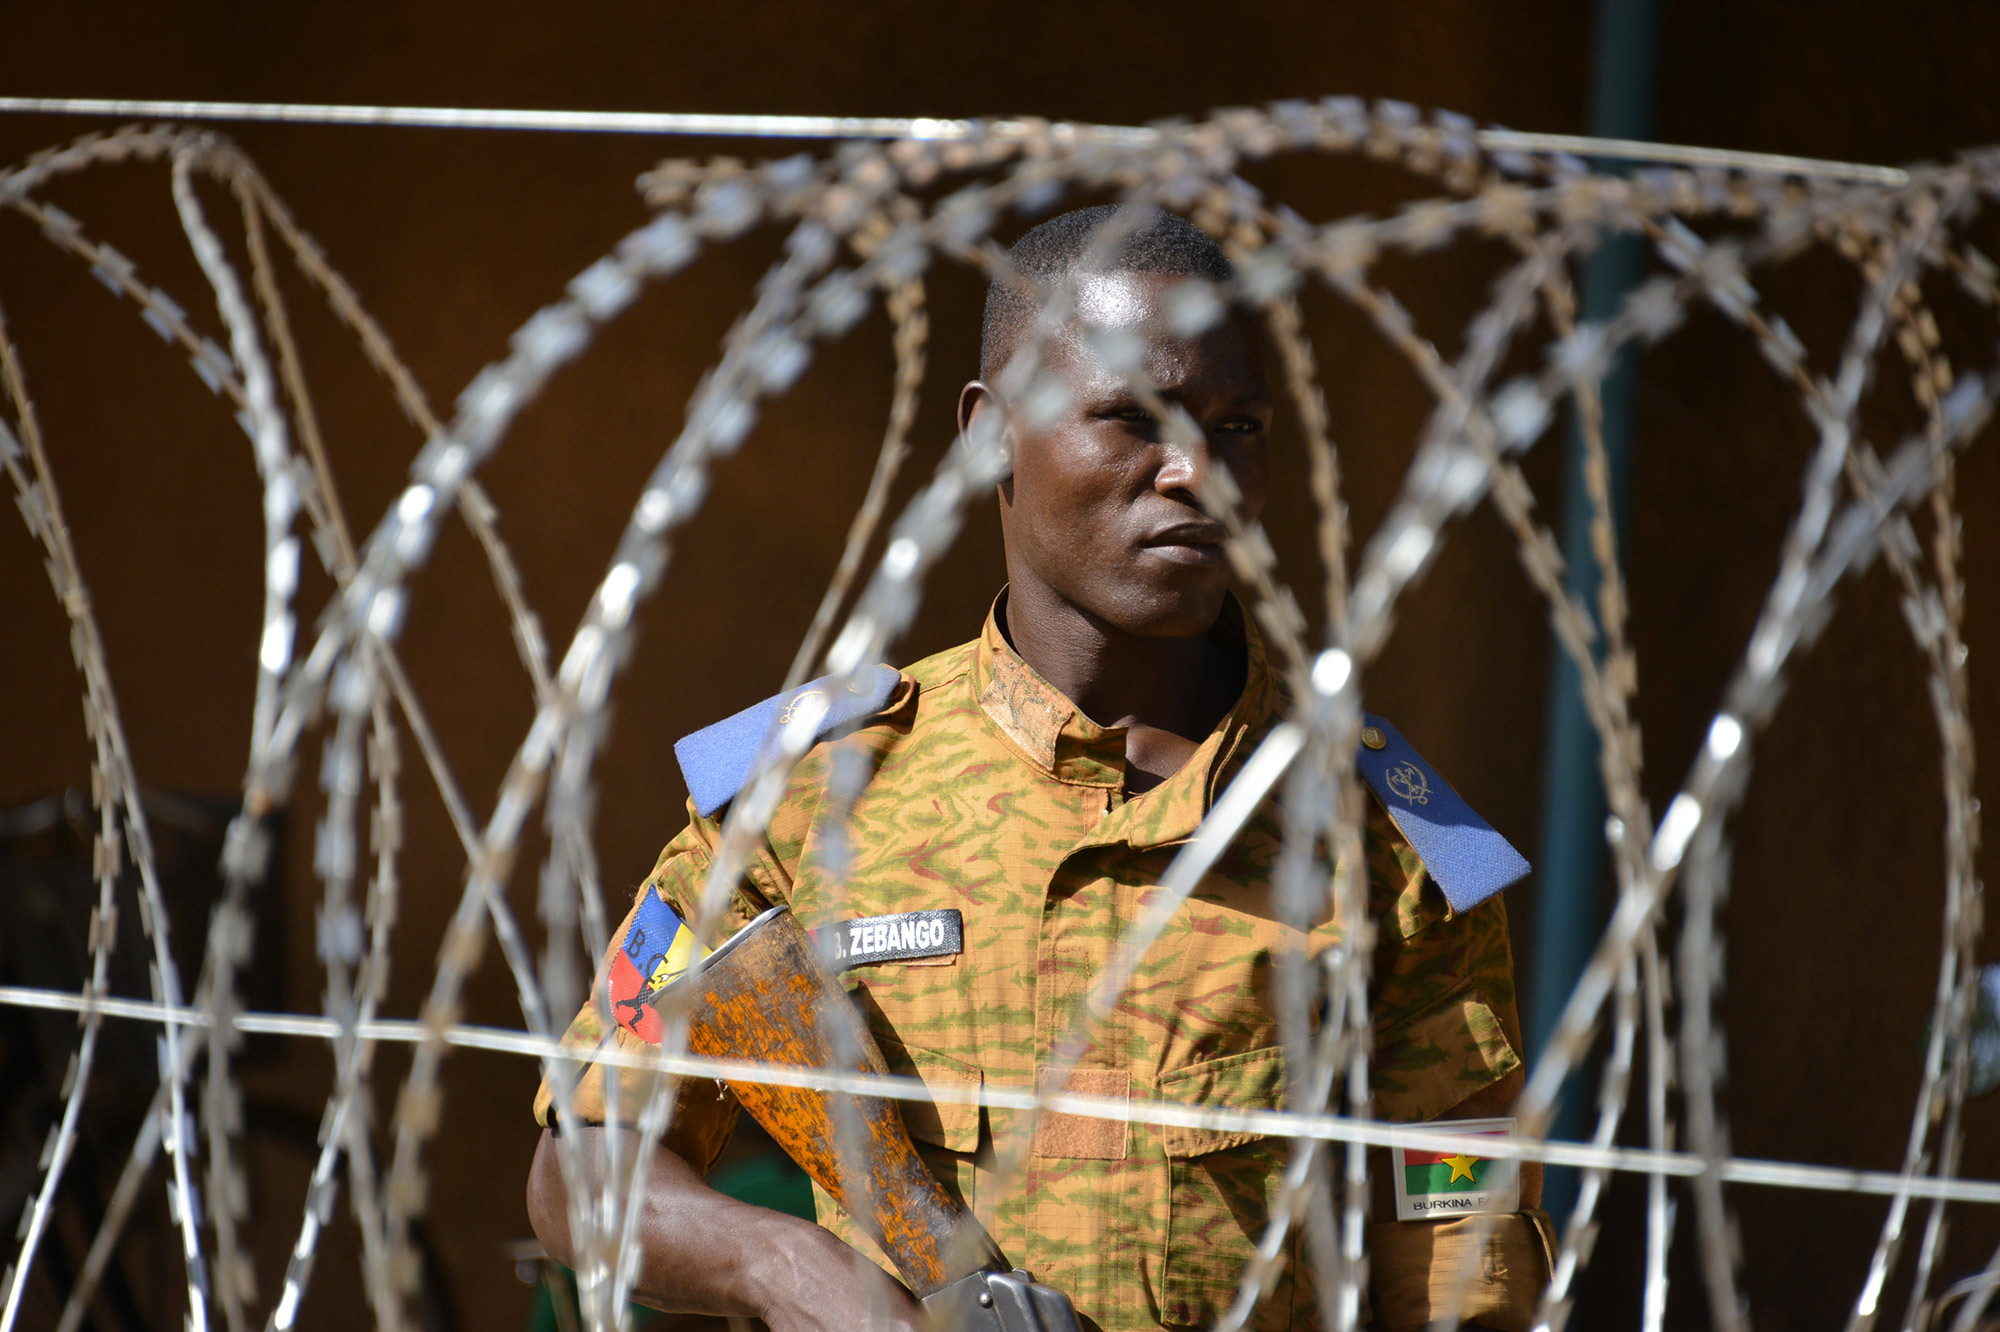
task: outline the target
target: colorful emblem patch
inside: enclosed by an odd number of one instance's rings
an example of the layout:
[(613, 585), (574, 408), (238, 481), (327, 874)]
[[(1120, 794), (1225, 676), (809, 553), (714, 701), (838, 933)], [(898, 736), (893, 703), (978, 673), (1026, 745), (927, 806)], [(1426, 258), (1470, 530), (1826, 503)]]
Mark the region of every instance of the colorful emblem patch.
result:
[[(1518, 1173), (1505, 1191), (1492, 1187), (1491, 1178), (1503, 1165), (1503, 1161), (1466, 1150), (1439, 1152), (1396, 1148), (1392, 1150), (1398, 1220), (1434, 1220), (1485, 1211), (1512, 1212), (1519, 1209)], [(1509, 1118), (1434, 1122), (1426, 1127), (1454, 1133), (1500, 1138), (1511, 1137), (1515, 1122)]]
[(651, 1044), (659, 1045), (662, 1033), (661, 1022), (652, 1002), (662, 989), (711, 951), (701, 946), (677, 913), (654, 891), (643, 892), (625, 937), (614, 952), (608, 980), (614, 1015), (618, 1024)]

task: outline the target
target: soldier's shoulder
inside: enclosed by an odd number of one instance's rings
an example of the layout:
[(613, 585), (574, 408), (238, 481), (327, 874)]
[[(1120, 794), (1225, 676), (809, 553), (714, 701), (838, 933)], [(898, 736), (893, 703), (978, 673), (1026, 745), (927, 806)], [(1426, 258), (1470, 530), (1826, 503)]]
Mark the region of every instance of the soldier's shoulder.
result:
[(954, 682), (969, 676), (977, 647), (977, 640), (971, 640), (930, 655), (904, 668), (903, 674), (916, 684), (919, 692), (935, 692)]
[(828, 676), (779, 693), (679, 739), (673, 748), (697, 814), (705, 819), (723, 808), (744, 788), (764, 760), (775, 756), (786, 740), (806, 731), (805, 748), (882, 721), (910, 706), (919, 690), (916, 681), (891, 667), (879, 664), (863, 667), (847, 677)]
[(679, 739), (674, 750), (697, 815), (705, 820), (723, 808), (748, 784), (763, 757), (776, 749), (787, 727), (811, 727), (809, 746), (858, 732), (885, 750), (910, 732), (920, 713), (937, 714), (939, 702), (970, 674), (977, 643), (971, 640), (928, 656), (901, 670), (880, 664), (862, 668), (846, 681), (830, 675), (775, 695)]

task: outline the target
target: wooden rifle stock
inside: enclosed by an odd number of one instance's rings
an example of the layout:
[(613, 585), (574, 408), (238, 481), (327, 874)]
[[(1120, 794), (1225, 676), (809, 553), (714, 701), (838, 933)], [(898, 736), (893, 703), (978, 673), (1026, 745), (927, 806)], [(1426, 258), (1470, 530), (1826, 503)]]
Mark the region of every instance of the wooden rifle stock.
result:
[[(840, 1131), (834, 1092), (732, 1080), (728, 1084), (741, 1103), (776, 1142), (857, 1220), (892, 1260), (905, 1283), (921, 1299), (974, 1271), (1005, 1271), (1005, 1264), (977, 1222), (950, 1198), (918, 1156), (895, 1103), (877, 1098), (849, 1097), (864, 1150), (843, 1175), (838, 1158)], [(782, 1067), (887, 1074), (886, 1064), (865, 1023), (789, 909), (776, 907), (760, 916), (675, 983), (695, 989), (687, 1009), (689, 1050), (711, 1057), (759, 1061)]]

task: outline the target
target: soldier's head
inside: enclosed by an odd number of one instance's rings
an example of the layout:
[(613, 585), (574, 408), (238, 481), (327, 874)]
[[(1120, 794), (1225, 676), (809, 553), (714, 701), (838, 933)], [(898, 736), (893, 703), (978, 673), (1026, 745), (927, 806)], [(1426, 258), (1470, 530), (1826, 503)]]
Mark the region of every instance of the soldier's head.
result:
[[(1108, 205), (1059, 215), (1028, 232), (1008, 252), (1014, 269), (1049, 292), (1074, 283), (1074, 313), (1059, 326), (1043, 329), (1042, 300), (1003, 277), (988, 289), (979, 378), (964, 387), (959, 412), (963, 428), (984, 412), (1002, 410), (1013, 469), (998, 491), (1013, 605), (1078, 613), (1104, 630), (1150, 638), (1205, 633), (1220, 612), (1229, 582), (1221, 545), (1222, 528), (1196, 499), (1196, 480), (1206, 469), (1224, 465), (1236, 482), (1245, 519), (1257, 517), (1265, 498), (1267, 440), (1273, 408), (1256, 320), (1237, 309), (1192, 338), (1169, 327), (1170, 295), (1188, 279), (1226, 280), (1233, 272), (1223, 251), (1202, 230), (1169, 213), (1133, 218)], [(1040, 369), (1065, 391), (1054, 399), (1038, 391), (1033, 423), (1002, 398), (1004, 373), (1016, 352), (1045, 330)], [(1113, 368), (1104, 352), (1107, 342), (1135, 349), (1138, 369), (1166, 406), (1184, 410), (1197, 428), (1198, 443), (1174, 438), (1146, 402), (1134, 378)]]

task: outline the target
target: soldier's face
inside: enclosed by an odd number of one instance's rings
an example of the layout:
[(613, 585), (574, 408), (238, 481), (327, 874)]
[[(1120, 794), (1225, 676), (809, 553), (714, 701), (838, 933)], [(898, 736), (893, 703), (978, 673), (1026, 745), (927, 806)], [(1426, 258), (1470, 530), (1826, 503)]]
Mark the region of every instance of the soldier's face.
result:
[[(1239, 313), (1196, 339), (1178, 338), (1165, 330), (1165, 297), (1179, 278), (1125, 273), (1084, 277), (1079, 286), (1077, 322), (1045, 347), (1043, 366), (1067, 386), (1071, 401), (1052, 423), (1032, 428), (1018, 420), (1010, 430), (1013, 475), (999, 488), (1009, 578), (1018, 599), (1043, 593), (1120, 632), (1147, 637), (1187, 636), (1206, 632), (1220, 612), (1228, 585), (1222, 527), (1196, 499), (1196, 480), (1209, 468), (1227, 467), (1242, 495), (1240, 513), (1254, 520), (1264, 507), (1271, 404), (1256, 325)], [(1173, 438), (1124, 376), (1108, 367), (1082, 334), (1085, 322), (1101, 332), (1140, 338), (1145, 350), (1139, 364), (1164, 403), (1184, 409), (1200, 433), (1196, 441)]]

